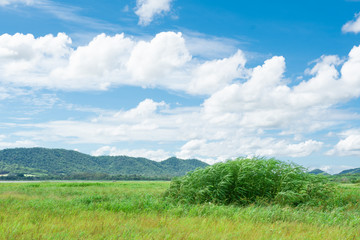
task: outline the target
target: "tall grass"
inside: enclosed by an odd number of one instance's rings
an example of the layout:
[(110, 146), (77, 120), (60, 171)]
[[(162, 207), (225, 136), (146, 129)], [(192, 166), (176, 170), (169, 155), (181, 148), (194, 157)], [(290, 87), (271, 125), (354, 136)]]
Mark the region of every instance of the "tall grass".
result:
[(167, 200), (161, 197), (169, 187), (169, 182), (119, 182), (49, 183), (0, 183), (0, 239), (30, 239), (181, 239), (244, 239), (248, 240), (257, 239), (360, 239), (360, 185), (346, 185), (339, 187), (339, 193), (331, 199), (333, 205), (333, 209), (324, 209), (307, 205), (299, 205), (295, 207), (276, 204), (263, 205), (251, 204), (246, 206), (206, 204), (184, 204)]
[(275, 159), (255, 158), (245, 158), (223, 163), (218, 163), (203, 169), (198, 169), (182, 177), (173, 180), (169, 189), (165, 194), (168, 199), (183, 203), (198, 203), (231, 204), (244, 205), (254, 203), (273, 203), (296, 206), (300, 204), (319, 205), (327, 204), (328, 199), (335, 193), (335, 187), (325, 177), (308, 174), (304, 168), (293, 163), (287, 163)]

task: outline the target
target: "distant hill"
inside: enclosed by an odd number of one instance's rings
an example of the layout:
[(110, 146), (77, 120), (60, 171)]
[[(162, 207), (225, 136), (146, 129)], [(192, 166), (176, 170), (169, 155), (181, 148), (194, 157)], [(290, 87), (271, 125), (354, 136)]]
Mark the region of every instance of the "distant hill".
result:
[(321, 175), (331, 175), (326, 172), (319, 169), (315, 169), (309, 172), (310, 174)]
[(161, 162), (154, 161), (144, 158), (138, 158), (123, 156), (102, 156), (96, 157), (81, 153), (76, 151), (61, 149), (31, 148), (16, 148), (14, 149), (6, 149), (0, 151), (0, 174), (24, 174), (40, 176), (41, 175), (67, 175), (77, 173), (99, 173), (113, 175), (129, 175), (152, 176), (166, 176), (171, 177), (184, 175), (188, 172), (200, 167), (205, 167), (209, 165), (196, 159), (184, 160), (173, 157)]
[(353, 174), (360, 174), (360, 168), (354, 168), (356, 169), (351, 169), (345, 170), (337, 174), (338, 175)]

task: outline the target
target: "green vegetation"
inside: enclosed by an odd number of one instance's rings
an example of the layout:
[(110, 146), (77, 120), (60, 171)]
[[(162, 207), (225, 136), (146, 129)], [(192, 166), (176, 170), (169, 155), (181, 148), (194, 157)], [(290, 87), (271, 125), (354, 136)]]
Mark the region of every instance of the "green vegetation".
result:
[(334, 182), (343, 183), (360, 183), (360, 173), (348, 173), (344, 174), (340, 174), (328, 176), (328, 179)]
[(167, 193), (167, 197), (178, 202), (193, 203), (197, 203), (234, 204), (241, 205), (259, 202), (284, 204), (293, 205), (305, 204), (316, 205), (324, 205), (330, 197), (331, 198), (335, 191), (335, 187), (324, 177), (307, 173), (303, 167), (290, 163), (286, 163), (275, 159), (255, 158), (246, 158), (222, 163), (218, 163), (203, 169), (198, 169), (182, 177), (173, 180)]
[(331, 175), (327, 173), (326, 172), (319, 169), (315, 169), (309, 172), (311, 174), (320, 175), (318, 174), (323, 175)]
[(332, 240), (360, 239), (360, 186), (353, 184), (342, 185), (338, 187), (338, 192), (332, 199), (332, 207), (324, 208), (305, 205), (291, 206), (284, 206), (276, 204), (252, 204), (245, 206), (205, 204), (190, 204), (169, 202), (163, 197), (164, 193), (169, 187), (169, 182), (39, 182), (31, 183), (0, 183), (0, 239), (12, 240), (25, 239), (173, 239), (242, 239), (250, 240), (255, 239), (271, 240), (280, 239), (323, 239)]
[[(273, 159), (255, 158), (253, 159), (240, 159), (217, 164), (191, 172), (170, 182), (60, 182), (0, 183), (0, 239), (218, 239), (271, 239), (360, 239), (360, 184), (339, 184), (330, 176), (309, 174), (303, 167)], [(4, 168), (0, 174), (7, 174), (5, 167), (15, 167), (19, 170), (34, 171), (32, 160), (25, 167), (19, 162), (26, 162), (26, 158), (12, 163), (2, 162)], [(178, 171), (184, 168), (182, 161), (173, 158), (164, 162), (161, 166)], [(73, 173), (74, 179), (81, 178), (88, 179), (87, 173)], [(91, 159), (97, 161), (102, 158), (107, 162), (106, 157)], [(136, 174), (132, 177), (144, 177)], [(105, 175), (110, 178), (115, 175)]]
[(356, 169), (351, 169), (345, 170), (339, 173), (338, 175), (343, 175), (347, 174), (345, 175), (356, 174), (360, 174), (360, 168), (354, 168)]
[(209, 165), (195, 159), (189, 160), (183, 160), (175, 158), (170, 158), (161, 162), (157, 162), (142, 158), (136, 158), (124, 156), (104, 156), (96, 157), (88, 155), (75, 151), (60, 149), (30, 148), (17, 148), (15, 149), (7, 149), (0, 151), (0, 180), (35, 180), (67, 179), (70, 180), (74, 179), (101, 180), (140, 180), (151, 179), (149, 180), (163, 179), (167, 180), (175, 176), (180, 176), (199, 167), (204, 167)]

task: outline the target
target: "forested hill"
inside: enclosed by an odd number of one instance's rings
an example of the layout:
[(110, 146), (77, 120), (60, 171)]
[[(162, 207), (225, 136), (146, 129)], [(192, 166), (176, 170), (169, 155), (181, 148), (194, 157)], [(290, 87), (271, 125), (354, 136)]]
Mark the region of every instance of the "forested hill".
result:
[(310, 174), (321, 175), (330, 175), (324, 171), (323, 171), (319, 169), (315, 169), (309, 172)]
[(196, 159), (186, 160), (182, 160), (174, 157), (160, 162), (153, 161), (145, 158), (138, 158), (123, 156), (102, 156), (96, 157), (81, 153), (76, 151), (61, 149), (31, 148), (16, 148), (14, 149), (6, 149), (0, 151), (0, 175), (14, 174), (37, 175), (66, 175), (78, 173), (106, 174), (111, 175), (122, 175), (155, 176), (166, 176), (170, 177), (183, 175), (199, 167), (205, 167), (209, 165)]
[(337, 174), (338, 175), (353, 174), (360, 174), (360, 168), (354, 168), (356, 169), (351, 169), (345, 170)]

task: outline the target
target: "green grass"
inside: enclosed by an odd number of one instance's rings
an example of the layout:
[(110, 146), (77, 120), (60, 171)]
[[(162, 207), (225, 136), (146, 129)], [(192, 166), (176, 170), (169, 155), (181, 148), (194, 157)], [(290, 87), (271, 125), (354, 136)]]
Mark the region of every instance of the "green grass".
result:
[(269, 204), (252, 204), (241, 207), (235, 205), (195, 204), (184, 204), (169, 202), (163, 196), (170, 184), (169, 182), (86, 182), (82, 183), (48, 182), (40, 183), (0, 183), (0, 239), (360, 239), (360, 186), (354, 184), (342, 185), (336, 197), (332, 198), (327, 208), (308, 206), (294, 207)]
[(301, 204), (325, 206), (337, 191), (334, 185), (326, 177), (307, 173), (306, 169), (293, 163), (283, 162), (275, 159), (257, 158), (241, 158), (232, 161), (228, 161), (224, 163), (218, 163), (203, 169), (198, 169), (182, 177), (173, 180), (169, 189), (166, 194), (169, 199), (176, 202), (189, 203), (203, 203), (247, 205), (248, 204), (262, 202), (296, 206)]

